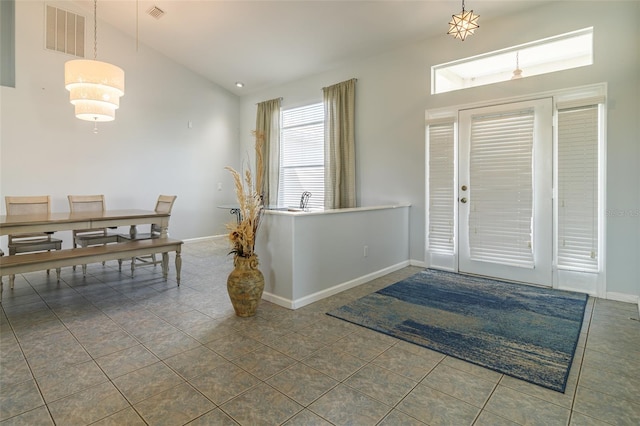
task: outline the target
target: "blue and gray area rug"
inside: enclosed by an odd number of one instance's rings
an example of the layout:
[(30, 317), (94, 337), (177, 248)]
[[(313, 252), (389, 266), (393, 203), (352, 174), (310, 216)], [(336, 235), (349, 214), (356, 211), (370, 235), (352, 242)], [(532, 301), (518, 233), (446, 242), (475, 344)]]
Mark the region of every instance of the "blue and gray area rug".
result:
[(411, 277), (354, 301), (327, 314), (443, 353), (559, 392), (564, 392), (581, 328), (588, 296), (585, 294), (554, 290), (432, 270), (425, 270)]

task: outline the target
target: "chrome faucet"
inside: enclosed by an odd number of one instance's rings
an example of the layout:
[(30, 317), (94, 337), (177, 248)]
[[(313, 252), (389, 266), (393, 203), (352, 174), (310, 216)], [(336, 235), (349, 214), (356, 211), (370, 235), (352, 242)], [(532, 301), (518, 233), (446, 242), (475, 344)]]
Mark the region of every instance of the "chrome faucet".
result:
[(306, 191), (304, 191), (301, 196), (300, 203), (300, 209), (306, 210), (307, 208), (309, 198), (312, 194), (310, 192)]

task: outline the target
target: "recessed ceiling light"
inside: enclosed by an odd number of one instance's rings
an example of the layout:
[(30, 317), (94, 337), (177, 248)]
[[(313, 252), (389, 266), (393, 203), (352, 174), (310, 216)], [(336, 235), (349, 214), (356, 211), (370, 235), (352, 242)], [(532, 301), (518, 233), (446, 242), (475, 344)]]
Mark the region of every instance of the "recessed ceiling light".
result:
[(244, 83), (240, 82), (237, 82), (236, 81), (235, 86), (239, 88), (243, 88), (244, 87)]

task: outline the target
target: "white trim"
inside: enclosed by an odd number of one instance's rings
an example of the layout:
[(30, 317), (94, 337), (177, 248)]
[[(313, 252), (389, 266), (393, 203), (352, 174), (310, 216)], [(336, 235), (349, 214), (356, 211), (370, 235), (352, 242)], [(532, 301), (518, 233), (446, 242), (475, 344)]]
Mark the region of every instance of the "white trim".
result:
[(264, 293), (263, 291), (262, 299), (275, 304), (279, 306), (284, 307), (288, 309), (295, 309), (294, 307), (294, 303), (289, 299), (284, 298), (265, 291)]
[(408, 260), (399, 263), (345, 282), (295, 300), (287, 299), (268, 292), (263, 292), (263, 299), (283, 307), (294, 310), (344, 291), (366, 283), (372, 280), (386, 275), (390, 273), (401, 269), (410, 265)]
[(446, 107), (431, 109), (425, 111), (425, 122), (431, 119), (436, 119), (448, 116), (457, 116), (459, 110), (474, 109), (480, 107), (498, 105), (522, 101), (528, 101), (543, 98), (552, 97), (561, 101), (567, 101), (575, 99), (603, 96), (607, 93), (607, 83), (596, 83), (591, 85), (578, 86), (566, 89), (551, 90), (542, 92), (537, 92), (532, 94), (493, 99), (486, 101), (477, 101), (470, 103), (460, 104), (456, 104)]
[(228, 237), (222, 233), (221, 235), (217, 235), (201, 237), (197, 237), (183, 240), (184, 243), (193, 243), (205, 241), (209, 241), (221, 239)]
[(393, 209), (407, 207), (411, 207), (411, 203), (407, 202), (402, 202), (395, 204), (357, 207), (347, 208), (325, 209), (312, 209), (304, 210), (297, 208), (265, 208), (263, 212), (266, 214), (274, 215), (293, 216), (306, 216), (315, 215), (338, 214), (367, 211)]
[[(607, 276), (607, 230), (608, 222), (606, 217), (607, 203), (607, 163), (608, 141), (607, 136), (608, 132), (607, 127), (608, 106), (605, 99), (605, 103), (599, 105), (599, 114), (602, 125), (600, 129), (599, 139), (601, 144), (600, 148), (599, 157), (600, 189), (598, 202), (600, 207), (599, 220), (599, 235), (600, 243), (599, 247), (600, 263), (600, 267), (599, 278), (597, 288), (597, 294), (601, 296), (606, 294), (607, 290), (606, 280)], [(605, 94), (607, 89), (605, 83), (604, 88)]]
[(424, 268), (428, 268), (429, 266), (425, 261), (421, 261), (416, 259), (410, 259), (409, 262), (409, 266), (412, 266)]
[(606, 292), (606, 299), (611, 300), (628, 303), (638, 304), (640, 309), (640, 296), (630, 294), (614, 292)]

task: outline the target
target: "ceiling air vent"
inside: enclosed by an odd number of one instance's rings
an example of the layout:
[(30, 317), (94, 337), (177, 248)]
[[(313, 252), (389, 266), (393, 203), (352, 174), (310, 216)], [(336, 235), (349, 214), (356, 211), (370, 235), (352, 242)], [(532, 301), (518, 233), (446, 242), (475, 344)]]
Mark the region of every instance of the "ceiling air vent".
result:
[(163, 10), (156, 6), (154, 6), (147, 11), (148, 14), (156, 19), (160, 19), (165, 13)]

